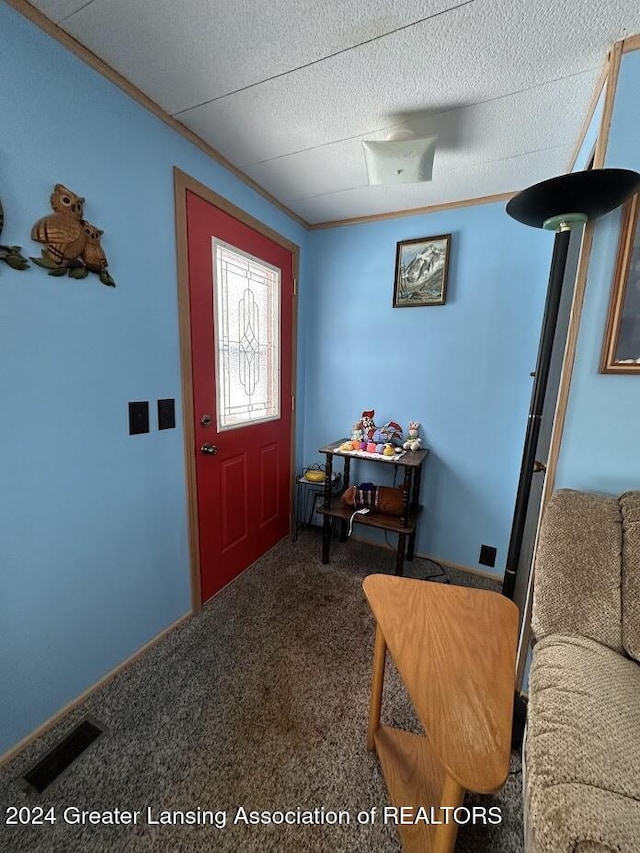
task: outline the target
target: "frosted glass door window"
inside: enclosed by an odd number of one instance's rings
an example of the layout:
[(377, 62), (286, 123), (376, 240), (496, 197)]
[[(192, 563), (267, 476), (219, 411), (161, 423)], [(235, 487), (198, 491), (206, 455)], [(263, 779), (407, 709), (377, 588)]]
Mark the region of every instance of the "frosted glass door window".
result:
[(214, 239), (212, 243), (214, 278), (214, 329), (216, 348), (216, 372), (217, 419), (218, 431), (280, 418), (280, 270), (228, 244)]

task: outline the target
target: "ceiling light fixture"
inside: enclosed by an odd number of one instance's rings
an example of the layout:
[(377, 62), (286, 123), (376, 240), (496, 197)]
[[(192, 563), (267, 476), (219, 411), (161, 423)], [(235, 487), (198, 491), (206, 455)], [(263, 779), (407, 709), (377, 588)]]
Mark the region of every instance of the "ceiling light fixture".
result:
[(410, 129), (402, 129), (393, 132), (385, 141), (362, 141), (370, 185), (386, 185), (423, 182), (432, 180), (433, 161), (438, 136), (418, 137)]

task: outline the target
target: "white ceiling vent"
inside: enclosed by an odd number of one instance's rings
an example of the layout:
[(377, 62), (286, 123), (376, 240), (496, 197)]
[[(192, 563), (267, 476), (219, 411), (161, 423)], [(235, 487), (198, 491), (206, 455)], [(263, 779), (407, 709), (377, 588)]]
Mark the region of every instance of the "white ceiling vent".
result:
[(425, 182), (432, 180), (433, 162), (438, 136), (418, 137), (412, 130), (397, 130), (385, 141), (362, 141), (370, 185), (382, 185)]

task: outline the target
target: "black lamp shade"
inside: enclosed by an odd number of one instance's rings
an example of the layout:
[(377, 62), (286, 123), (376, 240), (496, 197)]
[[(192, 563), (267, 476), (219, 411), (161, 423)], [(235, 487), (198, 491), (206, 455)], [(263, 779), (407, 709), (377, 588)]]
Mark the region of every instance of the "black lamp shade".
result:
[(576, 172), (552, 178), (527, 188), (512, 198), (505, 209), (510, 216), (526, 225), (542, 228), (546, 220), (565, 214), (585, 214), (588, 219), (594, 219), (604, 215), (618, 207), (631, 195), (640, 189), (640, 174), (631, 170), (607, 168)]

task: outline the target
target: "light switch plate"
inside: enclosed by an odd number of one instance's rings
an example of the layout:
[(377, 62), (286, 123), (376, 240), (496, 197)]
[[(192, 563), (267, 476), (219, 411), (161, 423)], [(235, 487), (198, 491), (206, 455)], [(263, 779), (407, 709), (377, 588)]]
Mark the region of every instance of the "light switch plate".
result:
[(167, 399), (161, 399), (157, 401), (158, 417), (158, 429), (161, 430), (175, 428), (175, 401), (172, 397)]
[(138, 401), (134, 402), (129, 402), (129, 435), (149, 433), (149, 405), (148, 401)]

